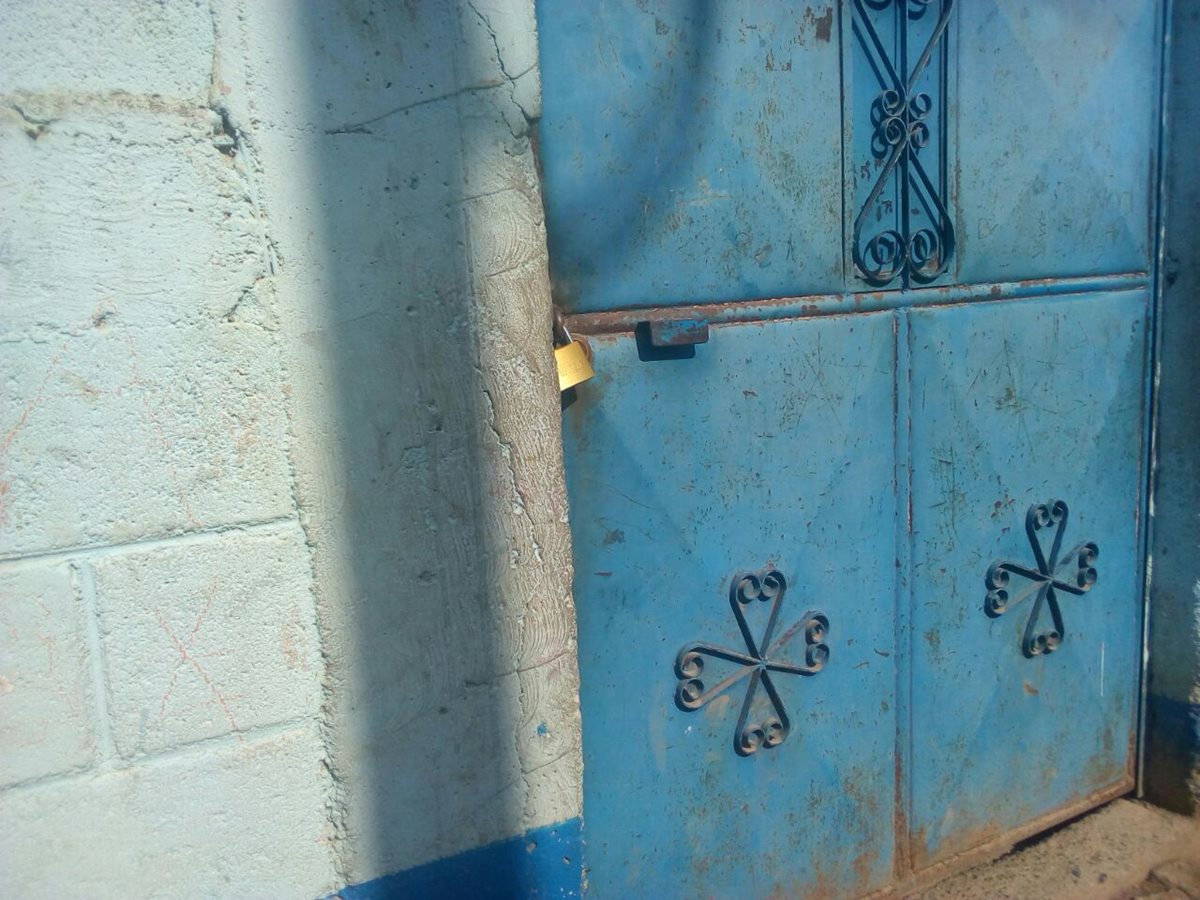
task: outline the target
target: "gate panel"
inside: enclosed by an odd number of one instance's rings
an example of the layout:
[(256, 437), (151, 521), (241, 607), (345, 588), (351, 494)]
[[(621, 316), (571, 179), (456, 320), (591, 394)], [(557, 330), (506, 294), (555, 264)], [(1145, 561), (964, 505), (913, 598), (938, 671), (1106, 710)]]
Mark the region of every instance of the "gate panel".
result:
[(1147, 271), (1150, 264), (1154, 163), (1157, 131), (1161, 9), (1157, 0), (1124, 0), (1118, 4), (1087, 0), (966, 0), (958, 3), (959, 62), (957, 122), (960, 278), (967, 283)]
[[(888, 882), (892, 872), (895, 710), (894, 316), (880, 315), (716, 327), (691, 359), (642, 362), (632, 336), (594, 337), (596, 377), (567, 412), (565, 435), (576, 573), (585, 767), (585, 821), (591, 896), (852, 896)], [(776, 600), (780, 609), (769, 639), (762, 640)], [(710, 695), (730, 675), (736, 681)]]
[(842, 111), (837, 13), (831, 4), (812, 3), (804, 12), (790, 4), (605, 1), (601, 3), (539, 3), (542, 78), (546, 86), (540, 157), (551, 189), (545, 195), (552, 252), (551, 273), (558, 300), (574, 312), (826, 292), (842, 289)]
[(1140, 648), (1141, 584), (1138, 543), (1144, 420), (1147, 295), (1139, 290), (1116, 294), (993, 303), (911, 313), (912, 581), (911, 601), (912, 707), (910, 744), (912, 853), (917, 868), (1119, 784), (1131, 785)]
[(1161, 1), (849, 0), (833, 5), (608, 1), (538, 4), (544, 103), (539, 131), (554, 297), (594, 346), (596, 372), (564, 414), (582, 680), (585, 828), (591, 894), (609, 896), (853, 896), (890, 883), (912, 887), (948, 856), (1049, 823), (1131, 785), (1141, 614), (1140, 542)]

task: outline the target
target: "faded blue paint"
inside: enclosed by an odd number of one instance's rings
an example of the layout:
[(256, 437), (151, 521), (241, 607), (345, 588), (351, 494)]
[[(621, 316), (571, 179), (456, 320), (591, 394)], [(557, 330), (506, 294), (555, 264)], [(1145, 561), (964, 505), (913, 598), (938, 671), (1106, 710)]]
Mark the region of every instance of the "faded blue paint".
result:
[(1150, 270), (1158, 115), (1161, 3), (1156, 0), (1124, 0), (1118, 4), (1091, 0), (959, 0), (959, 52), (957, 141), (960, 281), (981, 282)]
[[(910, 757), (914, 859), (933, 861), (1104, 789), (1131, 782), (1140, 648), (1141, 588), (1138, 547), (1142, 478), (1147, 292), (1129, 293), (986, 304), (911, 313), (909, 415), (912, 446), (912, 539), (911, 598), (912, 732), (904, 755)], [(986, 571), (999, 558), (1034, 564), (1024, 522), (1029, 505), (1061, 499), (1069, 508), (1062, 552), (1088, 540), (1099, 545), (1097, 584), (1085, 595), (1058, 594), (1066, 631), (1061, 647), (1047, 655), (1026, 659), (1020, 647), (1033, 599), (990, 619), (983, 609)], [(1024, 580), (1014, 575), (1008, 591), (1015, 598)], [(1050, 626), (1048, 609), (1039, 619)]]
[(836, 12), (829, 4), (813, 3), (806, 14), (787, 4), (699, 4), (686, 0), (650, 3), (610, 0), (603, 3), (554, 2), (537, 4), (545, 114), (540, 126), (540, 155), (546, 178), (547, 225), (554, 244), (550, 267), (557, 297), (572, 311), (820, 292), (840, 288), (843, 281), (841, 233), (841, 104)]
[(390, 900), (402, 898), (452, 898), (469, 897), (475, 900), (523, 900), (527, 898), (579, 898), (581, 891), (580, 820), (573, 819), (555, 825), (539, 828), (521, 835), (367, 882), (345, 887), (330, 897), (342, 900)]
[[(823, 886), (837, 897), (886, 884), (892, 869), (893, 740), (895, 727), (893, 627), (889, 611), (894, 593), (893, 316), (883, 315), (713, 328), (709, 341), (693, 359), (643, 363), (628, 336), (593, 341), (597, 376), (566, 414), (567, 471), (572, 510), (585, 744), (584, 802), (590, 889), (597, 897), (768, 895), (802, 896)], [(699, 711), (683, 712), (673, 704), (675, 654), (689, 640), (743, 646), (728, 600), (731, 576), (771, 564), (789, 579), (778, 635), (810, 608), (829, 616), (831, 660), (825, 670), (811, 677), (785, 676), (776, 681), (793, 729), (783, 745), (743, 758), (734, 753), (733, 738), (746, 682)], [(803, 640), (795, 640), (784, 656), (803, 658)], [(713, 664), (705, 675), (734, 670)]]
[[(936, 860), (1051, 822), (1132, 785), (1139, 663), (1157, 88), (1161, 6), (1154, 0), (1117, 5), (969, 0), (941, 34), (943, 3), (847, 3), (832, 12), (832, 47), (814, 37), (824, 6), (810, 15), (779, 5), (542, 4), (540, 14), (545, 102), (541, 132), (554, 292), (594, 347), (597, 374), (564, 414), (578, 609), (589, 884), (596, 895), (854, 894), (904, 881)], [(788, 578), (782, 629), (811, 607), (829, 616), (831, 662), (818, 674), (777, 679), (792, 729), (781, 745), (739, 757), (732, 742), (746, 682), (691, 713), (676, 703), (676, 654), (691, 641), (742, 647), (727, 595), (734, 574), (771, 567)], [(929, 125), (929, 142), (910, 145), (954, 216), (951, 265), (924, 290), (869, 290), (851, 262), (859, 209), (883, 231), (931, 227), (938, 210), (897, 188), (871, 196), (880, 172), (902, 157), (870, 146), (882, 133), (867, 114), (880, 93), (880, 58), (909, 60), (935, 35), (941, 55), (907, 87), (932, 96), (928, 112), (904, 113)], [(1027, 507), (1056, 499), (1070, 506), (1064, 549), (1089, 539), (1099, 544), (1098, 583), (1084, 595), (1060, 594), (1066, 639), (1054, 653), (1027, 659), (1020, 646), (1031, 601), (993, 619), (984, 610), (987, 568), (998, 558), (1033, 563), (1024, 525)], [(707, 320), (711, 338), (684, 355), (646, 352), (651, 323), (670, 332), (672, 317)], [(786, 265), (756, 266), (759, 239), (791, 242)], [(783, 36), (796, 35), (785, 76), (754, 61), (779, 61)], [(882, 38), (871, 63), (861, 47), (867, 15)], [(813, 183), (796, 195), (777, 188), (789, 173)], [(920, 282), (908, 268), (878, 283)], [(902, 46), (900, 9), (914, 22)]]

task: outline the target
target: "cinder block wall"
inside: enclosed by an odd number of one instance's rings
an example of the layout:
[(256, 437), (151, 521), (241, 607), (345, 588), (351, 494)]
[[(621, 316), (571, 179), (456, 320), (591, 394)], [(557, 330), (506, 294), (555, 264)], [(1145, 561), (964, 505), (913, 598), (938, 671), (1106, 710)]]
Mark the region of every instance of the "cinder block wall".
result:
[[(580, 766), (573, 612), (543, 225), (529, 132), (540, 103), (532, 0), (300, 3), (283, 0), (98, 0), (85, 4), (31, 0), (0, 6), (0, 846), (5, 892), (28, 897), (315, 896), (435, 861), (452, 874), (460, 853), (548, 828), (561, 838), (578, 832)], [(578, 883), (578, 857), (569, 851), (554, 858)]]

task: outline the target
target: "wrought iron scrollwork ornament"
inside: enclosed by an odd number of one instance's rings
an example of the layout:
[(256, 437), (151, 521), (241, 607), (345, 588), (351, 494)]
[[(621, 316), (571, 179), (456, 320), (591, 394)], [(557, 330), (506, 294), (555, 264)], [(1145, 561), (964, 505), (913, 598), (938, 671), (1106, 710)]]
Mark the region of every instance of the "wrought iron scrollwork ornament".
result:
[[(1021, 650), (1029, 658), (1053, 652), (1060, 646), (1065, 638), (1064, 622), (1057, 595), (1058, 590), (1079, 596), (1089, 591), (1097, 581), (1097, 572), (1094, 566), (1099, 553), (1097, 545), (1091, 542), (1081, 543), (1060, 557), (1060, 551), (1068, 519), (1068, 508), (1065, 502), (1057, 500), (1048, 503), (1031, 505), (1026, 515), (1026, 530), (1035, 560), (1035, 567), (1006, 560), (998, 560), (989, 567), (986, 577), (985, 613), (996, 618), (1036, 595), (1024, 633)], [(1054, 537), (1048, 554), (1043, 546), (1037, 532), (1054, 527)], [(1050, 609), (1051, 629), (1039, 630), (1038, 623), (1044, 605)], [(1028, 580), (1015, 595), (1010, 595), (1009, 587), (1012, 574)]]
[[(830, 623), (823, 613), (807, 611), (797, 624), (771, 643), (787, 588), (785, 576), (773, 568), (763, 573), (736, 574), (731, 583), (729, 597), (733, 613), (746, 646), (745, 652), (698, 641), (686, 644), (678, 652), (674, 671), (678, 679), (675, 694), (676, 704), (684, 711), (697, 710), (748, 677), (749, 681), (734, 735), (734, 749), (740, 756), (749, 756), (761, 749), (771, 749), (781, 744), (790, 733), (790, 722), (771, 673), (811, 676), (822, 670), (830, 657), (826, 642)], [(756, 603), (770, 603), (769, 617), (761, 637), (756, 639), (748, 623), (745, 610)], [(718, 659), (735, 664), (738, 668), (710, 688), (705, 682), (706, 659)], [(804, 639), (804, 662), (799, 664), (776, 658), (776, 654), (800, 632)], [(760, 719), (752, 721), (751, 716), (760, 684), (769, 700), (770, 713)]]
[[(935, 134), (930, 123), (936, 117), (935, 127), (940, 135), (945, 129), (945, 79), (935, 79), (936, 98), (919, 86), (934, 57), (945, 58), (944, 39), (955, 0), (854, 0), (853, 31), (880, 88), (870, 107), (871, 153), (877, 174), (867, 200), (858, 211), (853, 226), (853, 259), (861, 277), (873, 286), (886, 286), (899, 279), (903, 287), (929, 283), (945, 272), (955, 248), (954, 228), (944, 200), (946, 189), (944, 141), (939, 140), (931, 161), (922, 156)], [(918, 28), (930, 36), (913, 64), (910, 42)], [(882, 38), (877, 24), (878, 12), (891, 9), (891, 29)], [(872, 232), (869, 226), (884, 219), (886, 213), (893, 223)]]

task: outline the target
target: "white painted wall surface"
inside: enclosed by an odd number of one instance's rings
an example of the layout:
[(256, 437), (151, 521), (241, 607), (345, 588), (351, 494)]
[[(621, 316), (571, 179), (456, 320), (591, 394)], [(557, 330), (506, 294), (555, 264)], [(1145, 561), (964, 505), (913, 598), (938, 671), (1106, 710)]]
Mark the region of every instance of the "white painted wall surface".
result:
[(0, 3), (0, 856), (6, 893), (28, 897), (314, 896), (580, 814), (580, 763), (570, 563), (541, 206), (528, 134), (539, 103), (532, 2), (193, 0)]

